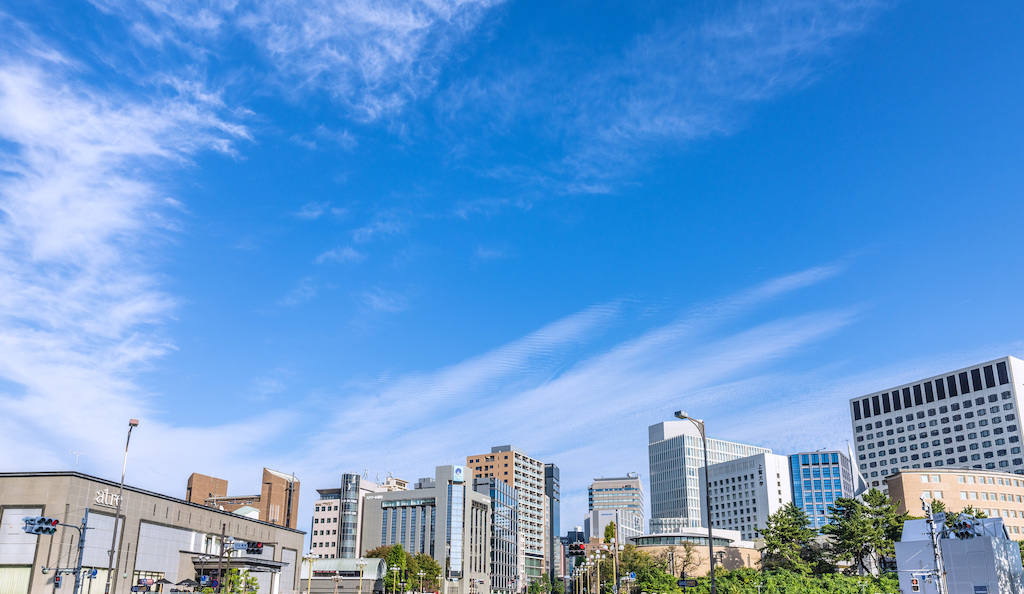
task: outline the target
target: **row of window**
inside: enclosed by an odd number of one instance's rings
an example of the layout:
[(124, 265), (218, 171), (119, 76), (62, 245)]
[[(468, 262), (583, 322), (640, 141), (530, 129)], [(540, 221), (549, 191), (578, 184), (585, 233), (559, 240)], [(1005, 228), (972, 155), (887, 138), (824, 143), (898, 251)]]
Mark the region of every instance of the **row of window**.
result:
[[(984, 407), (986, 400), (983, 396), (972, 400), (965, 400), (960, 403), (952, 403), (948, 406), (941, 406), (927, 410), (927, 416), (933, 417), (939, 414), (945, 414), (951, 411), (955, 412), (964, 409), (969, 409), (973, 406)], [(888, 427), (893, 425), (893, 420), (898, 425), (905, 422), (912, 423), (916, 414), (912, 413), (905, 416), (898, 415), (893, 419), (886, 419), (884, 425)], [(855, 432), (860, 433), (865, 430), (871, 431), (873, 423), (855, 426)], [(1002, 404), (1002, 410), (1010, 411), (1015, 407), (1013, 401)], [(988, 403), (995, 403), (1000, 399), (1000, 395), (992, 394), (988, 396)], [(1002, 400), (1012, 400), (1012, 395), (1010, 391), (1003, 391), (1001, 395)], [(916, 419), (925, 419), (926, 411), (917, 411)], [(999, 406), (994, 406), (988, 410), (994, 414), (1000, 410)], [(883, 421), (876, 421), (873, 426), (880, 429), (883, 425)], [(980, 408), (976, 413), (980, 416), (986, 414), (984, 408)], [(974, 412), (965, 412), (965, 418), (973, 418)], [(954, 415), (954, 420), (960, 420), (959, 415)], [(947, 417), (943, 422), (949, 422)]]
[(1005, 385), (1009, 383), (1007, 367), (1005, 362), (998, 362), (994, 368), (990, 365), (946, 377), (928, 381), (889, 392), (876, 395), (852, 402), (853, 415), (855, 421), (906, 408), (923, 405), (927, 402), (931, 402), (957, 396), (959, 386), (959, 394), (963, 395), (996, 387), (998, 378), (998, 385)]

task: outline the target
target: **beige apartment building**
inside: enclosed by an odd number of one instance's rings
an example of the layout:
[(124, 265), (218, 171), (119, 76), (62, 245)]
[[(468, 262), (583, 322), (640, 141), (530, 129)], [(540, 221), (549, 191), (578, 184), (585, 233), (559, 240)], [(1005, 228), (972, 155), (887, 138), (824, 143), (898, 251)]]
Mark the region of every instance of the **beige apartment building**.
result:
[(982, 510), (990, 517), (1001, 517), (1011, 539), (1024, 541), (1024, 476), (1011, 473), (977, 469), (930, 468), (916, 470), (904, 469), (886, 478), (889, 496), (899, 504), (899, 511), (916, 516), (923, 515), (921, 500), (940, 501), (944, 504), (947, 512), (957, 512), (969, 506)]
[(517, 491), (519, 535), (518, 539), (520, 587), (528, 581), (533, 582), (541, 579), (543, 574), (549, 571), (552, 560), (548, 559), (548, 537), (552, 520), (551, 513), (545, 491), (545, 474), (544, 463), (531, 457), (518, 448), (508, 445), (492, 447), (489, 453), (467, 456), (467, 465), (473, 472), (473, 477), (499, 479)]

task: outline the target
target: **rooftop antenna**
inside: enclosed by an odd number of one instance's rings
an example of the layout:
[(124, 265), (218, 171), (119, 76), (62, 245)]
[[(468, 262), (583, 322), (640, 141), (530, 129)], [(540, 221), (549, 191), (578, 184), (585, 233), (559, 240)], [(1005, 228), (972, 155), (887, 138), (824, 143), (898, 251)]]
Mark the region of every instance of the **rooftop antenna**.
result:
[(90, 453), (82, 452), (76, 452), (72, 450), (71, 449), (70, 454), (75, 456), (76, 458), (74, 469), (76, 473), (79, 461), (79, 457), (82, 455), (87, 455)]

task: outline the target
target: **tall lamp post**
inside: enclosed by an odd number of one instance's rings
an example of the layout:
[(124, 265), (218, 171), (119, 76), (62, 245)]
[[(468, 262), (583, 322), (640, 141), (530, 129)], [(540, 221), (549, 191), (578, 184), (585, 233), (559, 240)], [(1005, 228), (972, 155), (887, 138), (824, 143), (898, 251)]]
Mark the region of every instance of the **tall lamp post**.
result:
[(689, 416), (684, 411), (677, 411), (673, 414), (677, 419), (690, 421), (698, 430), (702, 440), (704, 461), (706, 496), (706, 509), (708, 534), (709, 559), (711, 583), (711, 594), (717, 594), (717, 590), (715, 574), (715, 559), (713, 545), (713, 538), (711, 516), (711, 502), (710, 479), (708, 469), (708, 454), (707, 441), (704, 422)]
[(356, 564), (359, 568), (360, 575), (359, 580), (359, 587), (358, 592), (361, 594), (361, 589), (364, 569), (368, 562), (363, 558), (357, 558)]
[(109, 555), (108, 570), (104, 593), (109, 594), (111, 587), (111, 581), (114, 570), (114, 562), (115, 550), (117, 542), (118, 524), (121, 510), (128, 449), (130, 442), (131, 432), (133, 428), (138, 426), (139, 420), (130, 418), (123, 463), (122, 474), (117, 501), (115, 515), (112, 532), (112, 540)]

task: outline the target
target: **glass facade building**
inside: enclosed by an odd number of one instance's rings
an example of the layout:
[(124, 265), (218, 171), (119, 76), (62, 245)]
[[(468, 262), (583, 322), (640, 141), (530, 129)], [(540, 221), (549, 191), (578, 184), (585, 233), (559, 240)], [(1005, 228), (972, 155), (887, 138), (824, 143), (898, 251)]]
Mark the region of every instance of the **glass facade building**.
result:
[(516, 490), (501, 480), (492, 477), (474, 479), (474, 491), (491, 497), (491, 533), (490, 538), (491, 550), (491, 591), (510, 594), (517, 591), (516, 582), (519, 576), (518, 569), (519, 552), (518, 547), (519, 536), (518, 497)]
[(856, 485), (851, 459), (841, 451), (819, 451), (794, 454), (788, 457), (792, 476), (792, 493), (794, 506), (804, 510), (810, 518), (814, 528), (819, 528), (828, 523), (829, 506), (841, 497), (854, 498)]

